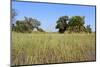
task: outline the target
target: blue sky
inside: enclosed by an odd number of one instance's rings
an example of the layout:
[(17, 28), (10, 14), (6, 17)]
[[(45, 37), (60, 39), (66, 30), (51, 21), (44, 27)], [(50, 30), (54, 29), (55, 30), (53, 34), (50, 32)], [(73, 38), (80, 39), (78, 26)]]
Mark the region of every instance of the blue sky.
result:
[(95, 31), (95, 7), (93, 6), (85, 6), (75, 5), (71, 5), (65, 4), (67, 5), (59, 4), (53, 4), (41, 3), (25, 2), (14, 2), (16, 1), (12, 2), (12, 8), (14, 8), (18, 14), (16, 17), (16, 20), (23, 20), (24, 18), (24, 16), (35, 18), (39, 20), (40, 22), (41, 20), (41, 26), (39, 26), (45, 30), (46, 31), (51, 32), (55, 32), (58, 30), (56, 29), (55, 28), (57, 19), (62, 16), (66, 16), (65, 15), (70, 17), (73, 16), (79, 15), (80, 16), (85, 16), (85, 25), (86, 25), (90, 24), (93, 31)]

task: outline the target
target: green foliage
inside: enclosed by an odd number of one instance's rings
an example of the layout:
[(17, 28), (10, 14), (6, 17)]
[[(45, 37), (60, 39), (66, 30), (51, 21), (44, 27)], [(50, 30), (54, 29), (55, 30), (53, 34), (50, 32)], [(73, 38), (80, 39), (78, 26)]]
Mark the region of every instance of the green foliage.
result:
[(15, 31), (24, 33), (27, 32), (31, 33), (34, 28), (38, 28), (39, 25), (40, 27), (40, 22), (36, 19), (29, 18), (25, 17), (25, 20), (20, 20), (16, 21)]
[(85, 22), (84, 21), (84, 17), (78, 16), (72, 16), (69, 20), (68, 24), (71, 26), (83, 26)]
[(30, 32), (28, 33), (32, 32), (32, 28), (29, 24), (24, 21), (17, 21), (16, 24), (16, 30), (15, 31), (24, 33), (25, 32)]
[(25, 21), (30, 25), (32, 25), (33, 28), (36, 28), (41, 25), (40, 21), (36, 20), (38, 19), (29, 18), (25, 17)]
[(57, 30), (58, 28), (60, 33), (64, 33), (66, 31), (70, 32), (68, 33), (74, 32), (78, 33), (83, 32), (87, 32), (88, 30), (89, 33), (92, 32), (90, 27), (88, 25), (87, 29), (84, 25), (85, 23), (85, 17), (83, 16), (73, 16), (69, 18), (67, 17), (69, 16), (63, 16), (59, 18), (57, 22), (56, 28)]
[[(84, 19), (84, 17), (78, 16), (72, 16), (69, 20), (68, 24), (71, 29), (68, 31), (75, 32), (82, 32), (84, 27), (84, 22), (85, 24)], [(82, 27), (83, 27), (83, 28), (82, 29)]]
[(87, 25), (86, 28), (86, 32), (91, 33), (92, 33), (92, 31), (90, 25)]
[(57, 30), (58, 28), (60, 33), (64, 33), (67, 28), (68, 24), (67, 26), (68, 16), (63, 16), (59, 18), (56, 23), (57, 23), (56, 28)]

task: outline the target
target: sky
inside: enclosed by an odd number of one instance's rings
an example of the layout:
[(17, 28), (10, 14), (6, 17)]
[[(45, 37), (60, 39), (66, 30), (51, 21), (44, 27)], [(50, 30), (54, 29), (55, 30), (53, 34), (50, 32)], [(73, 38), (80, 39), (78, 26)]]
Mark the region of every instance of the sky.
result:
[(40, 29), (41, 28), (46, 31), (49, 32), (55, 32), (59, 30), (55, 29), (56, 24), (56, 20), (57, 21), (59, 17), (64, 16), (70, 16), (68, 17), (75, 16), (85, 16), (85, 26), (87, 25), (91, 25), (92, 31), (95, 31), (95, 22), (96, 24), (95, 19), (96, 21), (95, 16), (95, 6), (87, 6), (77, 5), (65, 4), (67, 5), (63, 4), (53, 4), (43, 3), (27, 2), (19, 2), (13, 1), (12, 4), (12, 8), (15, 9), (18, 15), (16, 16), (16, 20), (24, 20), (24, 16), (29, 17), (35, 18), (36, 19), (40, 21), (41, 23)]

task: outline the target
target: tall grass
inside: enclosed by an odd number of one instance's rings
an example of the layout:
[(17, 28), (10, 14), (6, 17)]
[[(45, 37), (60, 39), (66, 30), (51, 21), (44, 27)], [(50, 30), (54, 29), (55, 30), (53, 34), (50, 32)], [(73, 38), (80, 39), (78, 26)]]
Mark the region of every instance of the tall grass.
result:
[(20, 33), (12, 32), (12, 56), (11, 54), (12, 60), (12, 65), (20, 65), (35, 64), (39, 64), (52, 63), (69, 62), (86, 61), (91, 61), (96, 60), (95, 57), (95, 36), (94, 32), (93, 34), (66, 34), (50, 33)]

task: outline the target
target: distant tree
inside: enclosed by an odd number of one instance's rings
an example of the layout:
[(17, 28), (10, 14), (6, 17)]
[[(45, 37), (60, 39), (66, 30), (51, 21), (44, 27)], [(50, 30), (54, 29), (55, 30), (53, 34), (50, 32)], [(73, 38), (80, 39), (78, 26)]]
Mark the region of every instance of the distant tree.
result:
[(15, 29), (14, 20), (15, 22), (15, 18), (17, 15), (17, 13), (14, 8), (13, 10), (12, 8), (11, 13), (11, 22), (12, 20), (11, 25), (12, 31), (16, 30)]
[(16, 16), (17, 16), (17, 11), (16, 13), (15, 9), (12, 8), (11, 13), (11, 17), (12, 21), (11, 19), (12, 23), (14, 21)]
[(67, 20), (68, 22), (68, 16), (63, 16), (59, 18), (56, 23), (57, 23), (56, 28), (57, 29), (59, 29), (59, 33), (64, 33), (68, 27)]
[(92, 33), (92, 30), (89, 24), (88, 26), (87, 24), (86, 28), (86, 32), (91, 33)]
[(85, 24), (84, 18), (86, 17), (78, 16), (72, 16), (69, 20), (68, 24), (69, 26), (69, 31), (76, 32), (80, 32), (84, 30), (84, 22)]
[(29, 18), (25, 17), (25, 20), (20, 20), (16, 21), (16, 27), (15, 28), (17, 29), (14, 29), (18, 32), (22, 32), (23, 33), (27, 32), (31, 33), (34, 28), (38, 28), (39, 25), (40, 27), (40, 21), (39, 21), (36, 19)]
[(32, 32), (32, 28), (29, 24), (24, 21), (26, 20), (21, 21), (17, 20), (19, 21), (16, 21), (16, 27), (15, 28), (17, 29), (14, 29), (18, 32), (23, 32), (21, 33), (30, 32), (28, 33)]
[(32, 28), (37, 28), (41, 25), (40, 21), (36, 20), (38, 19), (29, 18), (25, 17), (25, 20), (30, 26), (31, 24)]

